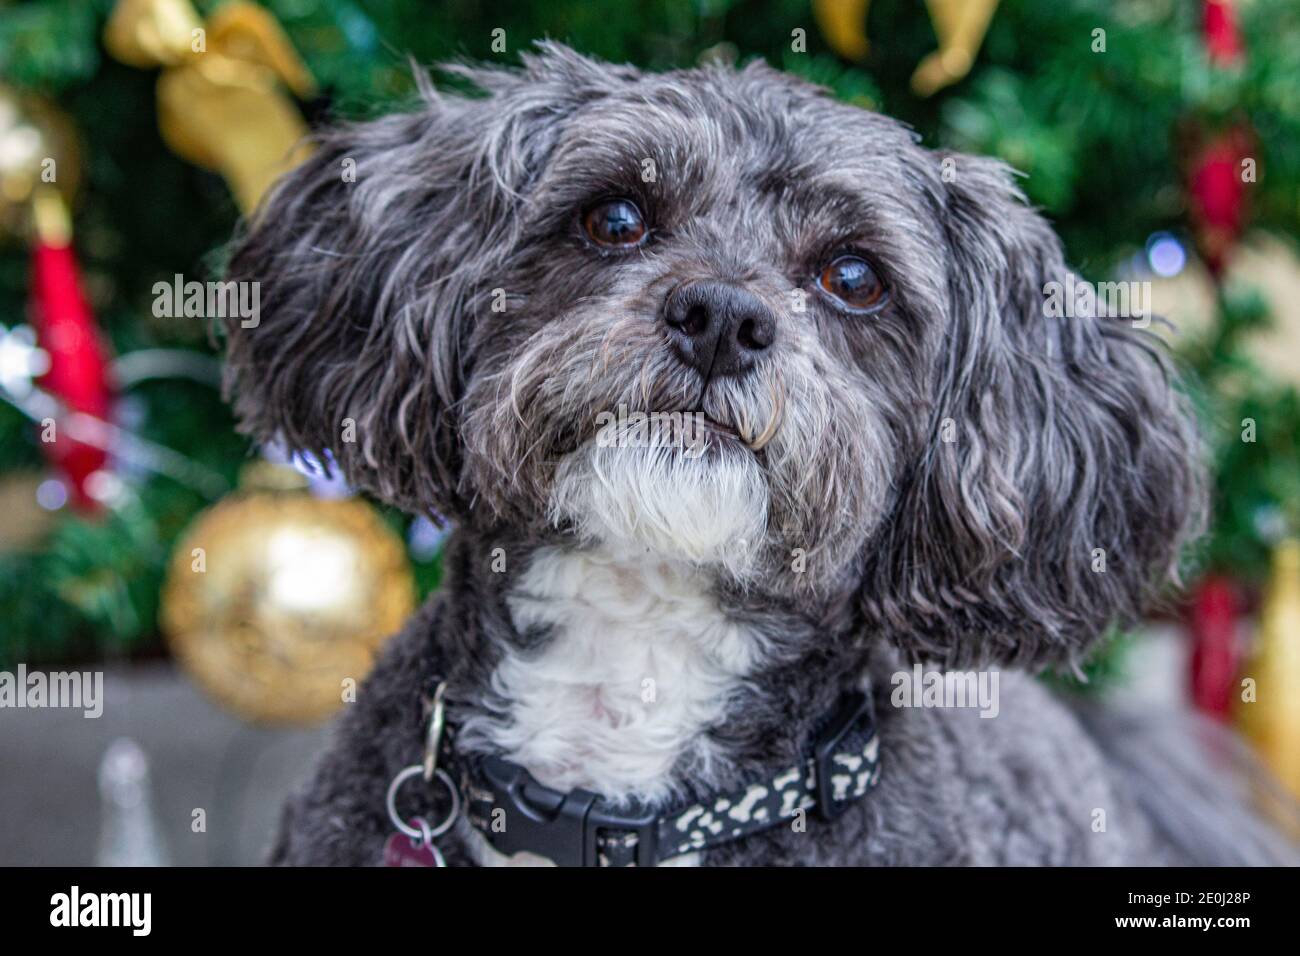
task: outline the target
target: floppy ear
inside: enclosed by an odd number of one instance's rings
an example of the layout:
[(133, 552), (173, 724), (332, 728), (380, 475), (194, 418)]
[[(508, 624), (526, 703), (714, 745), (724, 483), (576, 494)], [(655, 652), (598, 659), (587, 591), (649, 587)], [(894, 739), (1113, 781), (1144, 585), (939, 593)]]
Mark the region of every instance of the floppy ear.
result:
[(1111, 624), (1133, 621), (1175, 572), (1181, 547), (1199, 528), (1203, 497), (1198, 440), (1184, 401), (1173, 389), (1161, 343), (1130, 317), (1067, 314), (1048, 306), (1049, 282), (1065, 285), (1069, 274), (1058, 239), (1044, 220), (1026, 205), (1006, 166), (991, 160), (951, 157), (956, 181), (932, 183), (946, 248), (948, 313), (934, 373), (935, 401), (926, 439), (865, 585), (867, 611), (911, 653), (952, 666), (999, 662), (1032, 665), (1073, 660)]
[(254, 328), (235, 317), (223, 320), (229, 341), (225, 386), (243, 430), (263, 440), (281, 437), (290, 448), (334, 460), (352, 484), (409, 510), (463, 515), (455, 405), (471, 364), (474, 315), (490, 305), (491, 289), (500, 285), (520, 237), (520, 206), (559, 134), (563, 119), (577, 104), (597, 94), (595, 83), (608, 75), (598, 64), (548, 44), (539, 55), (524, 56), (524, 71), (452, 68), (488, 95), (478, 98), (441, 96), (424, 81), (419, 111), (333, 128), (318, 134), (312, 157), (281, 179), (235, 244), (226, 279), (259, 284), (260, 315)]

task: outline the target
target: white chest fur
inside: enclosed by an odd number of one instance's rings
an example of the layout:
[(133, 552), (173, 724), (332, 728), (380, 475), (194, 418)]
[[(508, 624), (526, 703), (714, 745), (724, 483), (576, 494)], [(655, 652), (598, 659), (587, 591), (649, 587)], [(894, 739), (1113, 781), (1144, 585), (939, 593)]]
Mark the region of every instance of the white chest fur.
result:
[(480, 739), (501, 750), (545, 784), (560, 789), (582, 787), (612, 797), (630, 795), (653, 800), (670, 795), (668, 771), (684, 753), (706, 769), (711, 748), (701, 732), (723, 716), (729, 691), (753, 666), (761, 650), (758, 638), (724, 615), (711, 595), (705, 574), (651, 555), (616, 554), (602, 548), (582, 551), (548, 548), (536, 553), (508, 602), (518, 632), (547, 627), (550, 637), (535, 653), (508, 652), (491, 678), (494, 689), (508, 705), (505, 715), (468, 721), (461, 732), (469, 739)]

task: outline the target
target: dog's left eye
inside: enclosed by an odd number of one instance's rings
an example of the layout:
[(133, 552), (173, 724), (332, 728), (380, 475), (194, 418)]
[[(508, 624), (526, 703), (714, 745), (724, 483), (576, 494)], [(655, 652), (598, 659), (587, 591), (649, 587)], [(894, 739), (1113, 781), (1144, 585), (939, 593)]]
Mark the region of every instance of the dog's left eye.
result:
[(617, 199), (605, 201), (588, 210), (582, 219), (587, 236), (598, 245), (624, 247), (637, 245), (645, 238), (647, 231), (641, 212), (635, 204), (628, 200)]
[(885, 298), (885, 286), (871, 265), (864, 259), (851, 255), (840, 255), (825, 266), (818, 278), (819, 287), (849, 310), (860, 312), (872, 311), (883, 303)]

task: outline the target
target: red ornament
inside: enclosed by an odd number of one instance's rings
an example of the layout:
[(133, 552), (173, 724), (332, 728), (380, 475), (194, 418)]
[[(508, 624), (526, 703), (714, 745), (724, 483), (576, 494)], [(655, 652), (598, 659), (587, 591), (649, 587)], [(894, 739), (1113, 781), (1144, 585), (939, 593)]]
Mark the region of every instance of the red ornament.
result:
[[(1183, 143), (1183, 155), (1189, 157), (1185, 170), (1190, 216), (1197, 247), (1216, 282), (1220, 279), (1228, 257), (1243, 233), (1248, 215), (1246, 199), (1247, 172), (1245, 160), (1251, 158), (1254, 140), (1249, 127), (1243, 120), (1218, 132), (1207, 130), (1198, 121), (1190, 124), (1190, 135)], [(1209, 60), (1215, 67), (1229, 67), (1240, 63), (1246, 56), (1233, 0), (1203, 0), (1202, 34)]]
[(1235, 128), (1193, 147), (1193, 158), (1188, 171), (1188, 192), (1191, 217), (1198, 249), (1216, 280), (1222, 273), (1229, 255), (1243, 233), (1248, 215), (1245, 160), (1250, 156), (1252, 139), (1244, 128)]
[(1231, 0), (1205, 0), (1203, 7), (1202, 29), (1207, 52), (1212, 62), (1220, 66), (1231, 66), (1240, 61), (1244, 54), (1244, 46), (1238, 26), (1236, 10)]
[(1215, 719), (1226, 721), (1230, 719), (1236, 683), (1242, 656), (1240, 628), (1241, 607), (1234, 584), (1226, 577), (1212, 575), (1203, 580), (1195, 592), (1191, 606), (1189, 624), (1193, 639), (1191, 662), (1191, 698), (1197, 709)]
[[(102, 420), (108, 417), (110, 402), (106, 354), (91, 309), (82, 292), (76, 260), (70, 243), (38, 237), (34, 243), (31, 294), (31, 316), (40, 346), (49, 355), (50, 369), (40, 380), (43, 387), (61, 400), (69, 411), (83, 413)], [(70, 483), (74, 505), (86, 511), (95, 511), (99, 504), (86, 491), (87, 478), (105, 465), (107, 455), (103, 449), (72, 440), (67, 433), (66, 421), (55, 421), (55, 441), (43, 444), (50, 461), (64, 473)]]

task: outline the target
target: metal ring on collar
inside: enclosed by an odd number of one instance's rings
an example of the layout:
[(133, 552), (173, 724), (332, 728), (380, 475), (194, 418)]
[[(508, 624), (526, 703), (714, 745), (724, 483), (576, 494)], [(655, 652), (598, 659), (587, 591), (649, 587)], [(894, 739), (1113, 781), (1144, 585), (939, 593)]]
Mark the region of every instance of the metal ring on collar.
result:
[(449, 830), (460, 813), (461, 803), (459, 792), (452, 778), (443, 769), (436, 769), (433, 778), (443, 783), (451, 799), (451, 807), (445, 818), (438, 826), (425, 829), (414, 827), (402, 820), (397, 811), (396, 804), (397, 793), (403, 783), (416, 776), (423, 776), (424, 768), (423, 764), (415, 764), (405, 768), (394, 777), (388, 788), (386, 799), (387, 812), (394, 827), (400, 832), (413, 839), (427, 840), (440, 836)]

